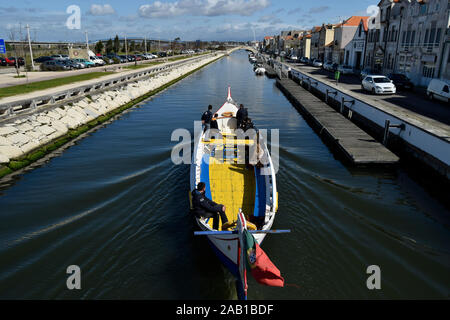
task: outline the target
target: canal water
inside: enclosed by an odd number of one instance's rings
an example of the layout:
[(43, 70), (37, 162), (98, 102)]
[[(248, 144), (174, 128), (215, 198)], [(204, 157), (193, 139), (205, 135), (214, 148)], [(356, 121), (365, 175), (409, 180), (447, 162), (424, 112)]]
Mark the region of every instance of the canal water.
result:
[[(258, 128), (280, 129), (280, 168), (277, 178), (280, 208), (273, 228), (291, 229), (293, 233), (267, 236), (263, 248), (285, 277), (285, 288), (264, 287), (249, 278), (249, 299), (351, 299), (450, 298), (450, 213), (400, 169), (392, 172), (351, 170), (336, 159), (269, 78), (254, 76), (245, 51), (238, 51), (199, 71), (91, 134), (40, 167), (19, 177), (0, 193), (0, 298), (63, 299), (236, 299), (233, 279), (221, 265), (204, 239), (193, 237), (194, 225), (188, 214), (189, 165), (173, 165), (170, 159), (171, 149), (176, 143), (171, 141), (171, 132), (179, 127), (193, 131), (193, 121), (198, 120), (209, 103), (220, 108), (226, 97), (227, 86), (231, 85), (233, 98), (247, 107)], [(66, 269), (70, 264), (81, 267), (81, 290), (68, 290)], [(381, 290), (368, 290), (366, 268), (375, 264), (381, 269)]]

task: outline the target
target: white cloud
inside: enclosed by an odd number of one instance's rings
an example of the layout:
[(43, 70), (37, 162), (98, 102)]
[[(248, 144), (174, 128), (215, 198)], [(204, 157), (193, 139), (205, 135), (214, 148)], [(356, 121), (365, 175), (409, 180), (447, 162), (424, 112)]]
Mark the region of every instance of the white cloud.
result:
[(322, 6), (318, 7), (314, 7), (309, 10), (309, 14), (310, 13), (314, 14), (321, 13), (330, 9), (330, 7), (328, 6)]
[(111, 5), (107, 4), (104, 5), (92, 4), (88, 13), (95, 16), (110, 15), (114, 14), (115, 12)]
[(245, 16), (250, 16), (255, 12), (264, 9), (270, 5), (269, 0), (180, 0), (175, 2), (167, 2), (155, 1), (154, 3), (150, 4), (141, 5), (138, 11), (140, 16), (150, 18), (163, 18), (183, 15), (204, 16), (238, 15)]

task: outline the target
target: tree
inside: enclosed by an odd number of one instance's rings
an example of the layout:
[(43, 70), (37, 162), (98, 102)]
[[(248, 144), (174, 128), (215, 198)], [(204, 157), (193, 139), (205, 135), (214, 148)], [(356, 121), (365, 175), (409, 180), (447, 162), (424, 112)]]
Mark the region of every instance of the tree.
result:
[(120, 49), (120, 43), (118, 35), (117, 34), (114, 40), (114, 42), (113, 49), (115, 53), (118, 53)]
[(134, 52), (136, 48), (135, 47), (135, 43), (136, 42), (132, 41), (130, 43), (130, 50), (128, 51), (133, 52)]
[(106, 54), (111, 54), (109, 53), (113, 52), (113, 43), (112, 39), (109, 39), (106, 44), (106, 49), (105, 47)]
[(101, 53), (103, 52), (104, 46), (102, 42), (103, 41), (98, 41), (95, 46), (95, 49), (96, 53), (102, 54)]

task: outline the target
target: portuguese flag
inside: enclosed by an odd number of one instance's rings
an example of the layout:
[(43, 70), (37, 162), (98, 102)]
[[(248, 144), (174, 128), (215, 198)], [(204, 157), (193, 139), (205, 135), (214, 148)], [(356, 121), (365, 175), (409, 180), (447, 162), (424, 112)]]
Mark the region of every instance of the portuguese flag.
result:
[(284, 287), (284, 280), (279, 270), (270, 260), (266, 254), (261, 248), (253, 236), (248, 230), (244, 230), (245, 254), (247, 268), (258, 283), (269, 286)]

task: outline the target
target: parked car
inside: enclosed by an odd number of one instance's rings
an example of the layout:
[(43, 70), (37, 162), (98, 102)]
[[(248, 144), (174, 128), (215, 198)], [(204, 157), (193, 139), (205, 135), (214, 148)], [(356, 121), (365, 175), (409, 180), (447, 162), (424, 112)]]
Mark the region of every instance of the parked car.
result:
[(4, 66), (14, 66), (14, 61), (10, 60), (11, 59), (4, 57), (6, 58), (1, 58), (1, 65)]
[(450, 81), (441, 79), (432, 79), (430, 83), (427, 88), (427, 96), (428, 96), (430, 100), (436, 99), (448, 103), (450, 99), (450, 94), (449, 89), (450, 85)]
[(104, 61), (98, 57), (96, 56), (91, 56), (90, 55), (89, 60), (94, 63), (95, 66), (100, 66), (105, 65), (105, 61)]
[(128, 56), (123, 55), (119, 55), (121, 56), (117, 56), (120, 58), (120, 62), (123, 63), (129, 62), (128, 58), (126, 57)]
[(112, 58), (108, 58), (107, 56), (101, 55), (96, 56), (104, 62), (103, 64), (113, 64), (114, 62)]
[(360, 75), (360, 79), (363, 80), (366, 76), (371, 75), (375, 75), (379, 73), (374, 71), (376, 70), (373, 70), (373, 69), (369, 67), (365, 67), (362, 71), (361, 69)]
[(69, 59), (69, 56), (68, 55), (58, 54), (56, 55), (52, 55), (51, 58), (55, 60), (64, 60)]
[(323, 62), (318, 59), (315, 59), (313, 62), (313, 66), (316, 67), (321, 67), (323, 66)]
[(35, 61), (33, 62), (42, 63), (46, 61), (52, 60), (53, 59), (49, 56), (42, 56), (40, 57), (39, 57), (33, 60)]
[(301, 63), (306, 63), (304, 64), (308, 63), (309, 59), (306, 57), (302, 57), (300, 60)]
[(396, 92), (396, 88), (392, 80), (384, 76), (378, 75), (368, 75), (362, 80), (362, 84), (361, 84), (363, 92), (364, 91), (369, 91), (373, 94), (395, 94)]
[(392, 73), (388, 75), (388, 78), (391, 79), (397, 88), (408, 89), (413, 89), (414, 86), (410, 79), (403, 74), (393, 73)]
[(82, 69), (86, 67), (85, 64), (74, 60), (75, 59), (69, 59), (62, 62), (72, 67), (72, 69)]
[(72, 59), (76, 62), (82, 63), (84, 64), (86, 68), (93, 67), (95, 66), (95, 63), (86, 59), (80, 58), (76, 58), (78, 59)]
[(291, 55), (289, 58), (290, 60), (296, 62), (298, 59), (299, 58), (295, 55)]
[(333, 71), (333, 63), (331, 62), (325, 62), (323, 65), (323, 69), (327, 70), (328, 71)]
[[(23, 66), (25, 63), (24, 59), (22, 57), (18, 57), (17, 60), (18, 61), (17, 65), (19, 66)], [(14, 57), (9, 57), (8, 60), (10, 61), (9, 65), (15, 66), (16, 64), (16, 58)]]
[(354, 73), (354, 71), (353, 67), (346, 65), (339, 65), (337, 69), (341, 74), (350, 74)]
[(41, 64), (41, 70), (55, 71), (66, 70), (70, 70), (70, 66), (66, 65), (65, 62), (56, 60), (50, 60)]

